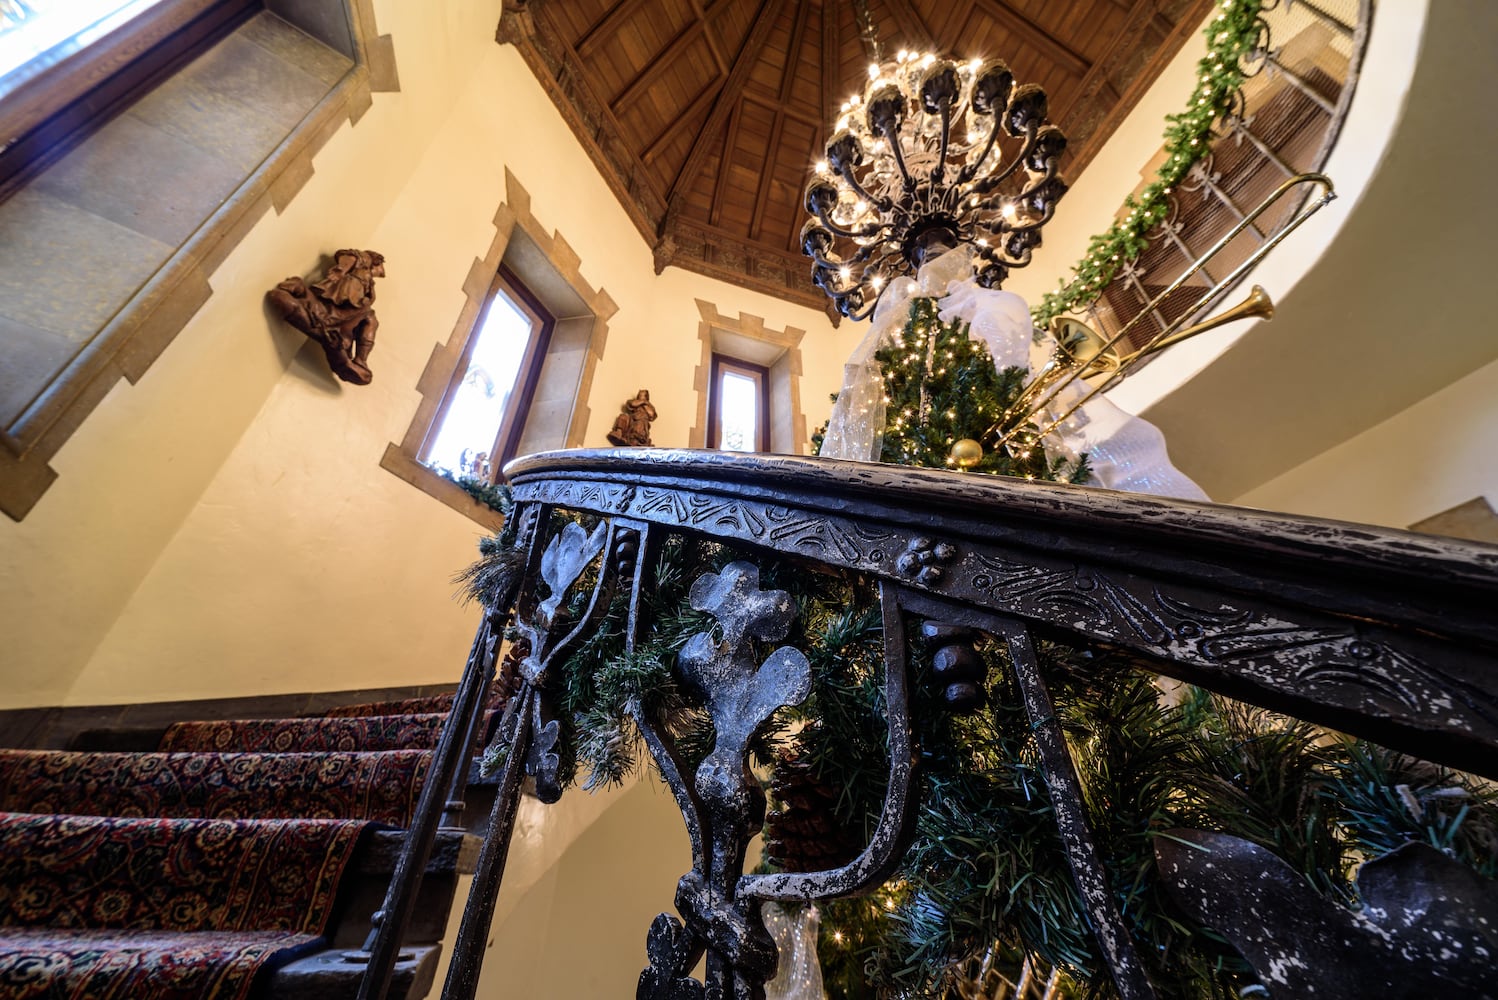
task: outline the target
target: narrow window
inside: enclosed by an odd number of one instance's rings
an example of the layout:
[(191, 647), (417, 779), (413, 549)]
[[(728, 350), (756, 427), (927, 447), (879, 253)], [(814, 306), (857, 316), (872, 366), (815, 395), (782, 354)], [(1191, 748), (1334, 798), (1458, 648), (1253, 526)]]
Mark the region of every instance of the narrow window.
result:
[(708, 447), (728, 451), (746, 452), (769, 451), (768, 370), (763, 367), (715, 353), (712, 358), (709, 406)]
[(161, 0), (18, 0), (0, 1), (0, 79), (45, 56), (55, 60), (87, 43), (88, 39), (131, 17), (135, 17)]
[(507, 269), (501, 268), (490, 290), (485, 305), (452, 378), (420, 457), (425, 465), (455, 474), (493, 482), (505, 462), (514, 457), (552, 329), (553, 319)]

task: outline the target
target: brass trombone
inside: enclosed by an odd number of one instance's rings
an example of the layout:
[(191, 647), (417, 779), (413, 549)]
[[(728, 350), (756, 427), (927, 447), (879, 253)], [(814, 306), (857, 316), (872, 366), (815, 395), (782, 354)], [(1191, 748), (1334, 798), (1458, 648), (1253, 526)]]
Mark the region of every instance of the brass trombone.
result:
[[(998, 432), (1018, 414), (1025, 415), (1000, 436), (998, 444), (1005, 447), (1030, 424), (1030, 419), (1043, 412), (1064, 388), (1080, 378), (1102, 377), (1089, 391), (1031, 437), (1026, 433), (1027, 443), (1034, 443), (1056, 429), (1086, 403), (1121, 380), (1140, 359), (1226, 323), (1249, 317), (1272, 319), (1275, 309), (1266, 291), (1256, 284), (1247, 300), (1210, 319), (1188, 327), (1185, 322), (1210, 303), (1221, 290), (1235, 282), (1313, 214), (1336, 197), (1331, 179), (1320, 173), (1302, 173), (1286, 180), (1164, 290), (1149, 301), (1135, 317), (1107, 339), (1076, 318), (1060, 317), (1052, 322), (1049, 334), (1058, 342), (1055, 357), (1030, 380), (988, 434)], [(1131, 353), (1121, 355), (1117, 346), (1144, 317), (1153, 313), (1167, 296), (1179, 289), (1225, 247), (1290, 190), (1307, 183), (1318, 185), (1322, 193), (1279, 229), (1228, 275), (1211, 286), (1180, 316)]]

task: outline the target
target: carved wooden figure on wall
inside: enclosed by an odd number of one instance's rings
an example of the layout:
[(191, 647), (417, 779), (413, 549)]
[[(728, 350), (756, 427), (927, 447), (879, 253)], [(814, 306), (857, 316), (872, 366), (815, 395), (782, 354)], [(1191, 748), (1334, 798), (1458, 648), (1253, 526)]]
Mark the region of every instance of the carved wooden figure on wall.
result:
[(383, 255), (373, 251), (340, 248), (334, 255), (321, 280), (309, 284), (297, 275), (284, 280), (266, 296), (288, 323), (322, 346), (333, 373), (343, 381), (366, 386), (373, 380), (367, 357), (373, 349), (378, 322), (373, 310), (375, 296), (374, 279), (385, 276)]
[(616, 418), (614, 426), (607, 436), (608, 441), (617, 446), (632, 446), (649, 447), (653, 445), (650, 435), (650, 425), (657, 416), (657, 410), (650, 401), (649, 391), (641, 388), (635, 396), (621, 405), (621, 412)]

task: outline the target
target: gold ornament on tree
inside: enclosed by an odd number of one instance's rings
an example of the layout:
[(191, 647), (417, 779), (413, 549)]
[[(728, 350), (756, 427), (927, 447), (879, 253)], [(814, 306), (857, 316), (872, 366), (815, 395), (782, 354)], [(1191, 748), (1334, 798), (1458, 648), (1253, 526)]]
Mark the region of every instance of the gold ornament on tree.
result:
[(974, 467), (982, 460), (984, 452), (980, 442), (971, 438), (962, 438), (953, 442), (948, 456), (951, 463), (965, 471)]

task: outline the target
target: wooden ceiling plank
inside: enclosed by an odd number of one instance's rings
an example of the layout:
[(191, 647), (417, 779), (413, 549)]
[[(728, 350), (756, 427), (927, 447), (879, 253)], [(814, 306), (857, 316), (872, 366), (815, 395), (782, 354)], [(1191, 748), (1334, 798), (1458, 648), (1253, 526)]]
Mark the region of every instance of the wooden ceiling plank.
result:
[(628, 107), (646, 93), (654, 82), (665, 72), (675, 67), (675, 62), (685, 49), (696, 42), (706, 29), (703, 21), (693, 21), (684, 27), (659, 54), (652, 58), (642, 69), (610, 103), (610, 109), (617, 116), (621, 116)]
[(774, 23), (778, 18), (788, 0), (761, 0), (753, 25), (736, 55), (728, 77), (719, 91), (712, 110), (667, 195), (668, 215), (671, 206), (679, 205), (687, 189), (696, 178), (712, 144), (717, 138), (745, 82), (770, 34)]
[(619, 0), (596, 23), (589, 27), (582, 37), (572, 46), (573, 50), (580, 58), (585, 56), (602, 41), (615, 33), (625, 20), (633, 15), (644, 4), (645, 0)]
[(773, 176), (773, 165), (777, 160), (777, 156), (781, 143), (785, 117), (777, 107), (773, 121), (770, 139), (767, 145), (767, 155), (764, 169), (759, 174), (754, 206), (750, 219), (749, 240), (759, 242), (764, 220), (765, 208)]
[(723, 196), (728, 184), (728, 174), (733, 152), (737, 146), (739, 124), (741, 119), (738, 109), (734, 107), (729, 117), (726, 139), (720, 156), (716, 181), (713, 192), (709, 215), (710, 224), (716, 226), (720, 224), (723, 204)]
[(779, 104), (784, 105), (790, 100), (796, 72), (799, 66), (800, 56), (805, 43), (805, 28), (810, 4), (798, 3), (795, 20), (792, 28), (791, 43), (786, 54), (786, 61), (778, 98)]
[(699, 115), (717, 96), (717, 89), (711, 86), (703, 90), (685, 110), (674, 118), (646, 147), (641, 156), (642, 161), (649, 164), (663, 152), (667, 144), (674, 139), (679, 132)]
[(899, 48), (941, 52), (934, 35), (909, 0), (887, 0), (887, 4), (907, 42)]
[[(1012, 29), (1047, 54), (1057, 63), (1075, 76), (1084, 76), (1091, 67), (1091, 63), (1022, 13), (996, 0), (977, 0), (976, 6), (981, 9), (993, 20)], [(994, 53), (1002, 58), (1009, 59), (1009, 54)]]
[(841, 84), (839, 77), (838, 26), (838, 8), (836, 0), (823, 0), (821, 33), (822, 45), (822, 114), (828, 119), (841, 102), (839, 95)]
[[(728, 73), (728, 66), (716, 39), (711, 30), (705, 30), (704, 36), (717, 69), (719, 75), (725, 77)], [(710, 29), (710, 16), (723, 9), (721, 5), (709, 11), (700, 0), (690, 0), (691, 7), (695, 17), (703, 24), (705, 29)]]

